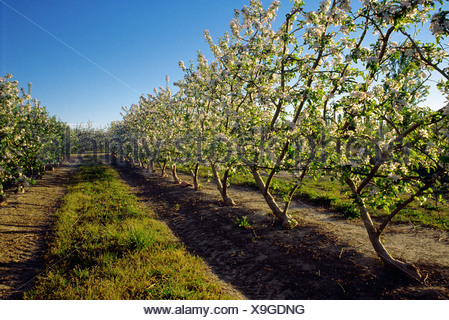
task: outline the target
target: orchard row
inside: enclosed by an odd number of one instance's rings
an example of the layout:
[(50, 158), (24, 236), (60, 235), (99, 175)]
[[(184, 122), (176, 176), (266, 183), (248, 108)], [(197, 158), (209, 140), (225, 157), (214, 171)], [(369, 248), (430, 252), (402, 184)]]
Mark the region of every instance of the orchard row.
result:
[(5, 200), (5, 187), (14, 186), (18, 192), (23, 192), (25, 185), (33, 181), (33, 179), (43, 174), (47, 166), (52, 167), (63, 160), (69, 153), (67, 141), (68, 128), (66, 124), (49, 115), (45, 108), (40, 106), (40, 102), (30, 97), (31, 85), (29, 85), (27, 94), (23, 88), (19, 88), (18, 82), (12, 80), (11, 74), (0, 79), (0, 202)]
[[(243, 171), (250, 171), (273, 213), (286, 228), (293, 223), (288, 211), (290, 200), (304, 180), (326, 174), (350, 188), (354, 204), (359, 210), (375, 251), (386, 265), (400, 270), (410, 277), (420, 277), (414, 267), (391, 257), (381, 241), (381, 235), (392, 219), (413, 201), (424, 201), (436, 193), (447, 192), (449, 153), (449, 109), (448, 105), (425, 107), (432, 87), (438, 88), (433, 93), (446, 99), (449, 92), (448, 52), (446, 43), (449, 32), (446, 3), (427, 0), (388, 0), (374, 1), (324, 0), (318, 5), (295, 0), (287, 16), (276, 18), (280, 4), (278, 0), (264, 7), (260, 1), (251, 0), (248, 6), (235, 11), (235, 17), (230, 23), (230, 31), (215, 41), (206, 30), (205, 37), (213, 54), (213, 62), (199, 51), (195, 62), (178, 64), (186, 75), (175, 83), (177, 89), (172, 91), (168, 84), (141, 98), (139, 103), (124, 109), (123, 120), (112, 123), (109, 132), (115, 141), (126, 141), (121, 147), (130, 157), (153, 170), (153, 164), (159, 163), (163, 169), (170, 166), (177, 181), (176, 164), (188, 164), (192, 168), (196, 188), (198, 165), (210, 166), (225, 204), (233, 205), (233, 201), (227, 193), (228, 178)], [(280, 171), (289, 173), (292, 188), (280, 203), (270, 192), (273, 179)], [(380, 223), (374, 223), (370, 214), (379, 208), (387, 212)]]

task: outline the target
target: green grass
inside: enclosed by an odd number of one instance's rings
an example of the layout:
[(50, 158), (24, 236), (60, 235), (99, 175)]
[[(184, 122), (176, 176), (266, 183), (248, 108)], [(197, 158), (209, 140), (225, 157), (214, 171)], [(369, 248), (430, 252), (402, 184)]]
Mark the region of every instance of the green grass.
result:
[[(360, 216), (358, 209), (351, 200), (348, 194), (349, 189), (345, 186), (343, 186), (337, 181), (331, 181), (329, 177), (320, 177), (316, 180), (312, 179), (304, 179), (303, 184), (295, 193), (295, 197), (306, 201), (314, 205), (326, 207), (334, 210), (347, 219), (352, 219)], [(449, 231), (449, 207), (448, 203), (440, 203), (436, 204), (431, 202), (421, 205), (417, 201), (413, 202), (397, 216), (393, 221), (407, 223), (411, 223), (418, 226), (425, 226), (443, 230)], [(230, 178), (230, 183), (236, 185), (257, 189), (257, 185), (250, 173), (246, 172), (241, 174), (236, 174)], [(274, 177), (272, 184), (272, 193), (279, 195), (287, 194), (292, 186), (284, 179)], [(207, 167), (200, 167), (199, 173), (200, 177), (211, 177)], [(381, 210), (371, 210), (374, 217), (377, 217), (386, 214)], [(185, 167), (179, 167), (180, 171), (188, 172)]]
[(242, 299), (243, 297), (213, 274), (202, 260), (189, 254), (185, 248), (171, 233), (166, 225), (156, 219), (151, 209), (139, 204), (126, 185), (118, 179), (117, 173), (111, 168), (101, 165), (83, 166), (73, 178), (63, 205), (57, 212), (46, 271), (40, 275), (34, 287), (24, 295), (26, 299), (204, 299)]

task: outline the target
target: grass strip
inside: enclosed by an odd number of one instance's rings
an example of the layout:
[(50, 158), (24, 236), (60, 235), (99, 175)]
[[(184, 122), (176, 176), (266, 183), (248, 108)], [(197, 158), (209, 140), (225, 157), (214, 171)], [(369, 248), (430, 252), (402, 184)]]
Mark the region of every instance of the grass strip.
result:
[(215, 300), (232, 299), (244, 298), (230, 286), (218, 279), (200, 258), (190, 255), (185, 248), (173, 235), (165, 224), (157, 220), (151, 209), (138, 203), (136, 198), (125, 184), (119, 180), (118, 175), (112, 168), (101, 165), (82, 166), (72, 178), (63, 206), (57, 211), (55, 225), (51, 241), (47, 270), (39, 276), (34, 287), (24, 295), (26, 299), (109, 299), (135, 300), (152, 299), (211, 299)]
[[(321, 206), (332, 209), (341, 214), (344, 218), (351, 219), (358, 218), (360, 213), (349, 196), (349, 190), (346, 186), (342, 186), (337, 180), (332, 181), (327, 177), (320, 177), (316, 179), (305, 179), (301, 188), (296, 191), (295, 196), (298, 199), (304, 200), (314, 205)], [(422, 205), (414, 201), (396, 217), (393, 221), (405, 223), (410, 223), (416, 226), (424, 226), (449, 231), (449, 203), (436, 203), (430, 201)], [(229, 180), (231, 184), (248, 187), (254, 189), (258, 189), (257, 185), (250, 173), (244, 172), (238, 172), (232, 176)], [(291, 185), (286, 179), (276, 177), (272, 180), (271, 193), (281, 196), (289, 193)], [(212, 178), (209, 168), (205, 167), (200, 167), (199, 176), (204, 179), (210, 179)], [(372, 210), (374, 217), (386, 214), (382, 209)], [(189, 173), (187, 166), (178, 166), (179, 170), (185, 173)], [(265, 180), (267, 178), (261, 177)]]

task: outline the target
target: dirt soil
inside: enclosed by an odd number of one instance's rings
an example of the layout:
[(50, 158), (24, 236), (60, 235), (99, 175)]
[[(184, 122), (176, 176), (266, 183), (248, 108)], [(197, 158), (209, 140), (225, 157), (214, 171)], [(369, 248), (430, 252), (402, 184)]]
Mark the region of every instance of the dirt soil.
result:
[(52, 216), (58, 207), (65, 193), (69, 177), (77, 168), (77, 162), (68, 162), (52, 171), (47, 172), (36, 184), (29, 187), (24, 194), (15, 194), (9, 191), (7, 203), (0, 207), (0, 299), (21, 299), (24, 292), (32, 286), (35, 277), (43, 267), (44, 262), (43, 257), (47, 243), (46, 239), (51, 229), (52, 223)]
[[(404, 259), (417, 265), (426, 277), (425, 282), (411, 281), (385, 269), (371, 248), (361, 221), (349, 221), (340, 219), (335, 213), (326, 209), (308, 205), (298, 200), (292, 203), (291, 210), (299, 224), (294, 230), (285, 230), (273, 219), (261, 195), (256, 191), (248, 188), (232, 186), (229, 191), (237, 204), (234, 208), (223, 206), (214, 184), (203, 182), (202, 190), (198, 191), (172, 183), (170, 178), (150, 174), (129, 166), (121, 166), (118, 170), (123, 180), (127, 182), (141, 201), (153, 209), (167, 224), (192, 253), (203, 258), (220, 278), (230, 283), (249, 299), (449, 299), (449, 236), (445, 232), (399, 224), (392, 225), (385, 236), (386, 246), (396, 258)], [(46, 250), (47, 237), (51, 231), (52, 218), (64, 195), (70, 175), (76, 170), (78, 162), (71, 162), (47, 174), (24, 194), (10, 195), (8, 203), (0, 209), (0, 299), (20, 299), (25, 291), (32, 286), (33, 280), (43, 267), (43, 254)], [(252, 228), (246, 229), (237, 226), (236, 220), (246, 216)], [(180, 174), (181, 179), (190, 182), (192, 177)]]
[[(121, 176), (133, 189), (140, 201), (148, 204), (183, 242), (192, 253), (203, 258), (220, 278), (230, 283), (239, 290), (249, 299), (449, 299), (449, 238), (446, 232), (400, 224), (390, 226), (384, 240), (387, 248), (395, 257), (416, 264), (427, 279), (423, 282), (408, 280), (385, 268), (375, 254), (370, 244), (365, 230), (360, 220), (350, 221), (340, 219), (335, 213), (323, 208), (313, 207), (297, 200), (291, 206), (292, 214), (301, 222), (294, 230), (285, 230), (273, 219), (263, 198), (257, 191), (245, 187), (232, 186), (228, 191), (238, 205), (234, 207), (222, 206), (218, 192), (212, 183), (204, 183), (201, 192), (174, 184), (170, 178), (148, 173), (129, 166), (123, 166), (118, 168)], [(251, 229), (238, 227), (235, 220), (247, 216)], [(191, 182), (191, 176), (179, 174), (182, 180)]]

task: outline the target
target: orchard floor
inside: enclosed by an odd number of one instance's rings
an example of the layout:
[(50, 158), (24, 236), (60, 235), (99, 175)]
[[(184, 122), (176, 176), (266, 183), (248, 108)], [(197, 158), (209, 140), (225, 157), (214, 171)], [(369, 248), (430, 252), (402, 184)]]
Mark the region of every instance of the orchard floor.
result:
[[(201, 191), (195, 191), (190, 187), (184, 188), (171, 182), (168, 177), (162, 178), (128, 166), (120, 166), (118, 170), (122, 179), (130, 185), (141, 202), (148, 204), (173, 231), (191, 252), (203, 258), (220, 278), (230, 283), (249, 299), (449, 299), (449, 235), (444, 232), (404, 225), (393, 225), (385, 236), (386, 246), (395, 256), (416, 264), (427, 278), (425, 282), (416, 282), (405, 279), (385, 269), (373, 253), (364, 229), (359, 220), (351, 221), (341, 220), (326, 209), (309, 206), (299, 201), (292, 204), (292, 212), (300, 223), (295, 229), (287, 231), (274, 222), (263, 199), (258, 192), (247, 188), (232, 186), (229, 192), (238, 205), (234, 207), (222, 206), (214, 185), (205, 182)], [(77, 169), (78, 161), (73, 161), (47, 174), (24, 194), (11, 195), (6, 205), (0, 207), (0, 299), (20, 299), (25, 291), (31, 287), (34, 277), (43, 269), (43, 256), (46, 251), (47, 238), (51, 233), (52, 217), (64, 195), (70, 175)], [(247, 216), (251, 229), (243, 229), (237, 226), (236, 219)], [(190, 176), (180, 175), (183, 180), (190, 181)]]
[(47, 172), (36, 184), (27, 188), (25, 194), (15, 194), (9, 191), (7, 202), (0, 206), (0, 299), (21, 299), (24, 292), (32, 286), (34, 278), (44, 266), (44, 254), (46, 250), (47, 237), (50, 233), (52, 224), (52, 216), (59, 206), (65, 192), (71, 174), (76, 170), (78, 161), (73, 160), (52, 171)]
[[(218, 276), (231, 284), (249, 299), (449, 299), (449, 235), (445, 232), (404, 225), (393, 225), (385, 236), (386, 246), (395, 257), (415, 264), (426, 278), (425, 283), (406, 279), (393, 272), (386, 270), (371, 248), (365, 229), (359, 220), (348, 221), (337, 218), (332, 212), (296, 201), (291, 210), (300, 223), (294, 230), (284, 230), (269, 216), (267, 206), (258, 192), (247, 188), (232, 186), (229, 192), (237, 203), (235, 207), (222, 206), (217, 191), (212, 183), (204, 183), (201, 192), (175, 184), (169, 177), (162, 178), (125, 165), (118, 168), (122, 178), (131, 186), (141, 202), (148, 203), (182, 241), (192, 253), (204, 259)], [(244, 229), (237, 226), (236, 219), (247, 216), (251, 229)], [(179, 175), (182, 180), (190, 182), (191, 176)]]

